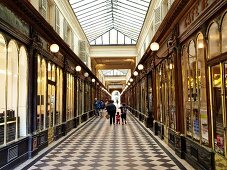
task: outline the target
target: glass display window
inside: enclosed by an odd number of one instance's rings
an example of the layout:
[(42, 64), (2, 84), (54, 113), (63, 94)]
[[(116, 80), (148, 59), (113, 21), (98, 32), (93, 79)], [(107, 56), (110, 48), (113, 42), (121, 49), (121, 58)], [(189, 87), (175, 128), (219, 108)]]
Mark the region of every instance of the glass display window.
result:
[(207, 104), (206, 89), (205, 62), (204, 39), (202, 33), (200, 33), (196, 36), (195, 41), (190, 40), (188, 46), (184, 46), (182, 54), (182, 68), (183, 88), (184, 102), (185, 128), (185, 132), (187, 136), (204, 145), (208, 145), (208, 125)]
[(46, 104), (47, 106), (46, 97), (46, 88), (47, 84), (46, 73), (46, 62), (44, 59), (43, 60), (39, 54), (37, 57), (37, 92), (37, 131), (41, 131), (45, 129), (46, 119)]
[(171, 58), (167, 60), (166, 67), (168, 75), (168, 106), (169, 127), (172, 129), (176, 129), (176, 110), (175, 88), (175, 77), (174, 72), (175, 74), (174, 61), (172, 56)]
[(220, 34), (219, 30), (218, 25), (215, 21), (214, 23), (212, 23), (209, 29), (208, 40), (208, 47), (209, 49), (208, 58), (212, 58), (220, 54)]
[(211, 80), (212, 98), (212, 110), (213, 118), (214, 136), (214, 147), (215, 151), (223, 155), (224, 155), (224, 138), (223, 119), (224, 113), (222, 99), (223, 88), (222, 87), (222, 65), (220, 64), (216, 65), (211, 67)]
[(66, 118), (68, 120), (70, 120), (74, 118), (74, 78), (72, 74), (68, 73), (67, 74), (67, 93), (66, 97), (67, 95), (66, 104), (66, 111), (67, 109)]
[(1, 99), (0, 102), (0, 145), (4, 145), (12, 141), (17, 140), (21, 137), (27, 136), (27, 75), (27, 54), (26, 50), (24, 46), (18, 47), (16, 40), (10, 40), (7, 46), (4, 36), (0, 33), (0, 76), (1, 81), (0, 82)]
[(57, 88), (56, 103), (56, 124), (58, 125), (62, 123), (62, 101), (63, 85), (63, 79), (62, 70), (59, 68), (57, 68)]

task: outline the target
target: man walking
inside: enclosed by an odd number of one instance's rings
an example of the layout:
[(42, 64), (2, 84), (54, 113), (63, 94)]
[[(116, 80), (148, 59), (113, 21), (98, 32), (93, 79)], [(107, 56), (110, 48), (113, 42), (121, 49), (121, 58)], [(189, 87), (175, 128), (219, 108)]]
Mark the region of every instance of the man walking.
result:
[(106, 108), (108, 113), (110, 116), (110, 126), (112, 123), (115, 124), (115, 118), (116, 110), (116, 106), (114, 105), (114, 101), (112, 100), (110, 100), (109, 103)]

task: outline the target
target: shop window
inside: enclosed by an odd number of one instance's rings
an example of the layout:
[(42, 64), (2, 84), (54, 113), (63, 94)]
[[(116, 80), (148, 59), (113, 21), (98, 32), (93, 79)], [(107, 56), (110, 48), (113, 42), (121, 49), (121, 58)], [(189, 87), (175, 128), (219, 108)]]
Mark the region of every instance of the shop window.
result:
[(212, 58), (220, 54), (220, 36), (218, 27), (217, 23), (213, 23), (210, 27), (208, 35), (208, 42), (209, 52), (209, 56), (207, 57)]
[(6, 136), (5, 138), (6, 132), (6, 120), (7, 122), (6, 115), (6, 88), (6, 63), (7, 59), (6, 52), (6, 43), (4, 37), (0, 34), (0, 68), (0, 92), (1, 96), (0, 101), (0, 145), (1, 145), (7, 142), (5, 142)]
[(186, 135), (203, 144), (208, 146), (208, 123), (206, 93), (205, 65), (204, 40), (203, 36), (200, 32), (197, 37), (196, 42), (190, 41), (188, 48), (185, 46), (182, 52), (182, 74), (183, 82), (184, 106), (185, 110), (184, 111), (185, 117), (186, 131)]
[(37, 130), (40, 131), (41, 131), (45, 129), (46, 113), (46, 84), (47, 86), (46, 77), (46, 63), (44, 59), (41, 59), (41, 58), (38, 54), (37, 59), (37, 68), (38, 66), (37, 73)]
[(222, 21), (222, 27), (221, 31), (222, 35), (222, 50), (223, 54), (225, 52), (227, 52), (227, 15), (226, 13)]
[(57, 68), (57, 89), (56, 104), (56, 124), (58, 125), (62, 123), (62, 98), (63, 86), (62, 71), (61, 69)]
[(74, 115), (74, 78), (71, 74), (67, 73), (67, 101), (66, 99), (67, 106), (66, 104), (67, 108), (66, 108), (67, 110), (66, 119), (69, 120), (73, 119)]
[[(7, 109), (6, 114), (9, 123), (7, 123), (7, 132), (6, 141), (9, 142), (13, 140), (15, 140), (16, 134), (16, 118), (18, 114), (18, 109), (17, 111), (18, 105), (17, 101), (18, 99), (18, 84), (17, 86), (18, 80), (18, 47), (14, 40), (13, 42), (12, 39), (9, 43), (8, 48), (8, 58), (7, 77)], [(13, 129), (13, 133), (8, 133), (11, 132), (12, 128)]]
[(219, 153), (224, 155), (224, 139), (223, 120), (223, 116), (224, 112), (222, 102), (222, 83), (221, 68), (221, 64), (216, 65), (211, 67), (212, 90), (212, 111), (213, 115), (214, 131), (214, 145), (215, 151)]
[(158, 67), (157, 71), (156, 69), (156, 83), (157, 99), (157, 120), (161, 122), (162, 122), (162, 112), (161, 97), (161, 82), (160, 84), (161, 80), (161, 76), (162, 72), (161, 71), (161, 67)]
[(173, 74), (175, 74), (173, 55), (167, 62), (167, 69), (166, 67), (168, 74), (168, 94), (169, 92), (168, 97), (168, 107), (169, 123), (169, 127), (173, 129), (176, 129), (176, 113), (175, 90), (175, 75)]
[[(197, 69), (196, 78), (198, 86), (198, 90), (199, 102), (198, 108), (199, 114), (198, 113), (199, 119), (199, 123), (201, 130), (198, 132), (201, 133), (202, 140), (201, 141), (204, 145), (208, 145), (208, 124), (207, 105), (206, 86), (205, 69), (206, 71), (205, 64), (204, 43), (204, 38), (202, 34), (200, 33), (197, 38), (196, 48), (197, 50)], [(194, 117), (194, 122), (196, 121), (196, 117)], [(198, 116), (196, 115), (195, 115), (193, 116)]]
[[(11, 40), (8, 45), (8, 49), (6, 47), (6, 43), (4, 37), (0, 34), (0, 76), (1, 81), (0, 82), (0, 89), (1, 95), (0, 106), (0, 145), (2, 145), (15, 140), (19, 138), (27, 135), (27, 123), (26, 125), (27, 119), (26, 120), (27, 113), (27, 55), (26, 50), (23, 46), (19, 49), (15, 40)], [(8, 57), (6, 52), (8, 50)]]
[(18, 106), (19, 104), (18, 110), (18, 114), (19, 130), (19, 137), (22, 136), (26, 136), (27, 134), (27, 113), (27, 89), (28, 91), (27, 82), (28, 84), (27, 77), (27, 71), (28, 73), (27, 66), (27, 54), (26, 50), (23, 46), (20, 48), (19, 55), (19, 91)]

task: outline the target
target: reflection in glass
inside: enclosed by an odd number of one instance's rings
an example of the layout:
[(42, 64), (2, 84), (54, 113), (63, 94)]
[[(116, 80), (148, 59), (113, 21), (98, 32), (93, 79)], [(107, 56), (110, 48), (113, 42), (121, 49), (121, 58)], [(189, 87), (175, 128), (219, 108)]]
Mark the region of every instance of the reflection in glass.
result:
[(8, 60), (7, 79), (7, 89), (8, 87), (7, 94), (7, 109), (6, 113), (7, 121), (7, 132), (6, 141), (8, 142), (14, 140), (15, 140), (16, 134), (16, 122), (17, 112), (18, 102), (17, 104), (18, 96), (18, 49), (17, 44), (13, 41), (11, 40), (8, 46)]
[(221, 33), (222, 37), (222, 53), (227, 52), (227, 14), (225, 14), (225, 15), (222, 22), (222, 27), (221, 31), (222, 35)]
[(0, 34), (0, 68), (0, 88), (1, 86), (0, 91), (1, 96), (0, 101), (0, 137), (1, 135), (0, 141), (0, 145), (1, 145), (7, 142), (5, 141), (6, 127), (6, 100), (5, 102), (6, 96), (6, 62), (6, 46), (4, 37)]
[(212, 58), (220, 54), (220, 39), (218, 27), (217, 23), (213, 23), (210, 27), (208, 35), (209, 49), (209, 58)]
[(213, 66), (211, 70), (212, 88), (212, 108), (214, 123), (214, 136), (215, 140), (214, 143), (216, 152), (221, 153), (219, 154), (224, 154), (224, 138), (223, 121), (222, 96), (222, 91), (221, 86), (222, 88), (222, 83), (221, 70), (220, 65), (215, 65), (217, 66)]
[(37, 61), (38, 59), (37, 64), (37, 130), (40, 131), (45, 129), (46, 113), (46, 63), (44, 59), (41, 59), (41, 58), (38, 54)]
[[(202, 140), (201, 141), (204, 145), (208, 145), (208, 124), (207, 105), (206, 86), (206, 80), (205, 73), (206, 69), (205, 66), (204, 47), (204, 39), (202, 34), (200, 33), (197, 38), (197, 60), (197, 78), (196, 76), (198, 86), (199, 106), (199, 126), (201, 130), (198, 132), (201, 133)], [(196, 120), (196, 118), (193, 119)], [(197, 116), (196, 114), (195, 116)]]
[(74, 78), (71, 74), (67, 73), (67, 98), (66, 102), (67, 104), (66, 107), (67, 105), (66, 109), (67, 109), (66, 119), (69, 120), (73, 119), (74, 115)]
[(27, 134), (27, 114), (26, 116), (27, 110), (27, 53), (24, 47), (23, 46), (20, 48), (19, 57), (19, 99), (18, 103), (19, 105), (18, 110), (19, 134), (21, 136), (26, 136)]

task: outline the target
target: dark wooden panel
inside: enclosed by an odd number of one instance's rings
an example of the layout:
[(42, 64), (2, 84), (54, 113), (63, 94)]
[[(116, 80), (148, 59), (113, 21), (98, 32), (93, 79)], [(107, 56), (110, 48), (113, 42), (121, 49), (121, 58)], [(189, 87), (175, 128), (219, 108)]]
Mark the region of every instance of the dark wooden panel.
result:
[(207, 148), (192, 140), (188, 138), (186, 138), (186, 148), (185, 157), (186, 161), (188, 161), (191, 165), (197, 169), (202, 170), (213, 170), (214, 168), (214, 152), (209, 148)]

